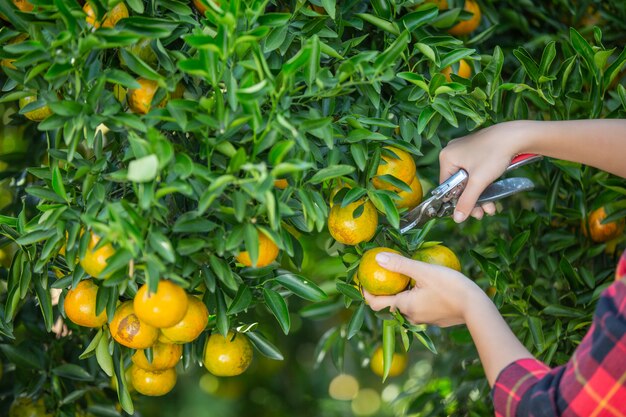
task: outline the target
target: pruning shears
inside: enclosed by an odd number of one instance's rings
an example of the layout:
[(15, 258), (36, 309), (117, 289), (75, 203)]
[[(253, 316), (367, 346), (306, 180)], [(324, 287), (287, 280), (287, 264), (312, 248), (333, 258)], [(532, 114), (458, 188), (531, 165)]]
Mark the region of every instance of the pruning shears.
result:
[[(420, 227), (433, 218), (449, 216), (453, 213), (459, 197), (465, 188), (469, 175), (465, 170), (461, 169), (430, 192), (430, 196), (416, 207), (405, 214), (400, 223), (400, 232), (405, 233), (413, 228)], [(496, 181), (487, 187), (477, 200), (477, 204), (481, 204), (496, 201), (520, 192), (532, 190), (535, 184), (529, 179), (521, 177), (514, 177)], [(542, 155), (530, 154), (521, 154), (514, 157), (505, 172), (513, 170), (519, 167), (542, 159)]]

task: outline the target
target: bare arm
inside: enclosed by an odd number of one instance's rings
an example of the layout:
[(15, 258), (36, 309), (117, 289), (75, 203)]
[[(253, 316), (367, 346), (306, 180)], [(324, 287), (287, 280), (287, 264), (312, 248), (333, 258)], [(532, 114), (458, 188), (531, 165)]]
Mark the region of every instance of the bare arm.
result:
[(476, 346), (489, 383), (493, 385), (500, 371), (509, 364), (519, 359), (534, 358), (512, 332), (492, 302), (477, 285), (462, 274), (454, 270), (413, 260), (394, 254), (387, 254), (387, 262), (380, 253), (376, 258), (378, 263), (386, 269), (408, 275), (416, 281), (416, 287), (393, 296), (374, 296), (365, 292), (365, 298), (372, 309), (379, 310), (388, 307), (399, 310), (410, 322), (433, 324), (444, 327), (466, 323)]
[(450, 142), (440, 155), (440, 179), (443, 180), (463, 167), (469, 174), (469, 182), (457, 205), (455, 220), (462, 221), (470, 214), (481, 214), (480, 210), (472, 212), (478, 197), (485, 187), (500, 176), (512, 158), (519, 153), (534, 153), (593, 166), (619, 176), (626, 177), (626, 164), (623, 159), (626, 154), (626, 120), (616, 119), (597, 120), (553, 121), (515, 121), (498, 124)]

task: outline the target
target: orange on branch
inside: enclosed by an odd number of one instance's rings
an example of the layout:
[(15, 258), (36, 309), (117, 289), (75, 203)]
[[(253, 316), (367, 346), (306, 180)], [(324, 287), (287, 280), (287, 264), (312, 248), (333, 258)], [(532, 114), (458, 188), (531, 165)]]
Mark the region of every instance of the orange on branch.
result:
[(147, 396), (161, 396), (166, 394), (172, 390), (176, 384), (177, 380), (177, 374), (174, 368), (170, 368), (162, 371), (151, 371), (143, 369), (135, 365), (131, 365), (131, 382), (136, 391)]
[(473, 0), (465, 0), (464, 10), (473, 14), (473, 15), (470, 19), (461, 21), (448, 30), (448, 34), (449, 33), (455, 36), (460, 36), (469, 34), (475, 30), (480, 25), (481, 19), (481, 10), (478, 4)]
[(186, 292), (182, 288), (171, 281), (167, 280), (160, 280), (158, 284), (156, 292), (151, 293), (147, 284), (144, 284), (136, 293), (133, 303), (135, 313), (139, 319), (152, 326), (159, 328), (163, 328), (170, 327), (181, 321), (187, 312), (188, 304), (188, 298)]
[(237, 261), (248, 267), (263, 267), (268, 265), (275, 261), (279, 253), (279, 249), (272, 239), (259, 229), (258, 234), (259, 245), (258, 246), (258, 257), (256, 265), (253, 265), (248, 251), (241, 251), (236, 257)]
[[(137, 82), (142, 86), (137, 89), (129, 89), (127, 95), (128, 104), (132, 112), (139, 114), (146, 114), (150, 111), (153, 99), (158, 88), (157, 82), (155, 81), (142, 78), (138, 78)], [(164, 107), (167, 103), (168, 98), (167, 95), (163, 99), (156, 107)]]
[(274, 186), (277, 188), (282, 190), (287, 188), (288, 186), (289, 185), (287, 180), (285, 179), (276, 179), (274, 182)]
[(107, 265), (107, 260), (115, 254), (115, 248), (109, 243), (105, 244), (99, 248), (95, 249), (101, 238), (91, 231), (87, 249), (84, 256), (80, 260), (80, 264), (88, 275), (98, 278), (106, 279), (109, 276), (102, 276), (103, 271)]
[(124, 3), (119, 3), (110, 10), (98, 21), (95, 11), (89, 2), (86, 2), (83, 7), (83, 10), (87, 16), (86, 17), (86, 22), (91, 26), (98, 28), (102, 27), (105, 28), (113, 28), (121, 19), (129, 17), (129, 13), (128, 9)]
[[(402, 353), (394, 352), (391, 365), (389, 371), (388, 376), (393, 377), (397, 376), (404, 372), (407, 366), (408, 360), (408, 356), (406, 353)], [(373, 372), (378, 376), (383, 377), (384, 373), (383, 360), (383, 351), (382, 347), (378, 347), (372, 356), (370, 363), (370, 367)]]
[(410, 210), (416, 207), (421, 202), (423, 195), (421, 183), (417, 177), (414, 177), (409, 186), (412, 190), (409, 192), (402, 190), (398, 192), (400, 200), (394, 200), (395, 205), (398, 209), (405, 208)]
[(145, 355), (145, 350), (141, 349), (136, 351), (131, 358), (132, 362), (137, 366), (145, 370), (154, 371), (160, 371), (175, 367), (182, 355), (182, 345), (175, 344), (161, 343), (156, 342), (152, 347), (153, 358), (151, 363)]
[[(621, 219), (613, 222), (603, 223), (601, 222), (608, 216), (604, 207), (600, 207), (589, 214), (588, 221), (589, 232), (592, 240), (599, 243), (609, 241), (618, 237), (624, 232), (625, 224), (625, 220)], [(587, 229), (583, 224), (583, 232), (585, 236), (588, 236)]]
[[(342, 208), (340, 204), (334, 204), (331, 209), (328, 218), (328, 228), (332, 237), (339, 242), (348, 245), (354, 245), (371, 240), (377, 230), (378, 222), (378, 213), (375, 207), (371, 201), (361, 199)], [(362, 212), (359, 217), (354, 217), (354, 211), (362, 205)]]
[(90, 279), (79, 282), (76, 288), (68, 290), (64, 303), (64, 308), (67, 318), (74, 323), (80, 326), (94, 328), (103, 326), (107, 321), (106, 309), (99, 313), (101, 314), (96, 314), (96, 298), (98, 290), (98, 286)]
[(173, 326), (161, 329), (161, 334), (158, 339), (163, 342), (180, 344), (190, 342), (198, 338), (207, 326), (209, 318), (209, 312), (203, 301), (194, 296), (188, 295), (188, 308), (183, 318)]
[(132, 301), (125, 301), (117, 307), (113, 319), (109, 324), (109, 328), (112, 336), (117, 342), (124, 346), (135, 349), (144, 349), (152, 346), (158, 340), (159, 330), (155, 327), (150, 325), (140, 320), (134, 312)]
[(457, 65), (457, 64), (454, 64), (443, 69), (441, 72), (445, 77), (448, 82), (452, 82), (451, 75), (453, 73), (459, 76), (459, 77), (469, 79), (472, 73), (471, 68), (465, 59), (462, 59), (458, 62), (458, 68), (452, 68)]
[(402, 291), (406, 288), (409, 281), (409, 277), (405, 275), (387, 270), (378, 264), (375, 258), (378, 253), (385, 252), (399, 254), (401, 253), (396, 250), (384, 247), (378, 247), (366, 251), (361, 258), (358, 270), (358, 279), (362, 287), (370, 293), (374, 295), (393, 295)]
[(252, 360), (253, 356), (253, 350), (251, 345), (246, 336), (241, 333), (236, 333), (229, 331), (226, 337), (216, 333), (212, 334), (205, 345), (203, 357), (205, 366), (210, 373), (216, 376), (234, 376), (239, 375), (246, 371)]
[(412, 259), (431, 264), (443, 266), (453, 269), (460, 272), (461, 270), (461, 265), (459, 260), (455, 253), (452, 250), (445, 246), (438, 244), (439, 245), (430, 246), (426, 248), (419, 249), (413, 254)]
[(389, 156), (384, 153), (378, 166), (376, 174), (372, 180), (374, 187), (378, 189), (385, 190), (400, 191), (399, 189), (383, 179), (379, 177), (385, 175), (390, 175), (410, 185), (416, 174), (416, 165), (411, 155), (407, 152), (395, 147), (387, 146), (382, 148), (392, 152), (395, 156)]
[[(43, 106), (25, 113), (24, 112), (24, 116), (30, 120), (34, 121), (39, 122), (43, 120), (52, 115), (52, 111), (48, 105)], [(35, 95), (31, 95), (19, 99), (19, 108), (21, 109), (30, 103), (37, 101), (38, 97)]]

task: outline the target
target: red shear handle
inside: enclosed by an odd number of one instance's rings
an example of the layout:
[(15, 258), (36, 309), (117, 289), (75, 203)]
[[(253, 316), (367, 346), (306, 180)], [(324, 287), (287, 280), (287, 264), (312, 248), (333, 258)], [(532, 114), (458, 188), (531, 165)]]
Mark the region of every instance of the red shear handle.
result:
[(523, 153), (525, 154), (520, 154), (516, 156), (512, 159), (510, 164), (506, 171), (510, 171), (519, 167), (542, 159), (542, 155), (527, 153)]

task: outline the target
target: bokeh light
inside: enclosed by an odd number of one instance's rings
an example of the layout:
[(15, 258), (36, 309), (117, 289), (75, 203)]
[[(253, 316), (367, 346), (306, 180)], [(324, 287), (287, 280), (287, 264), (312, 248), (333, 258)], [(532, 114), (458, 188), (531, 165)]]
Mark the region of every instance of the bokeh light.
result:
[(359, 384), (357, 380), (353, 376), (346, 374), (340, 374), (335, 377), (331, 382), (329, 386), (329, 395), (333, 398), (337, 400), (350, 400), (354, 399), (357, 395), (359, 391)]

